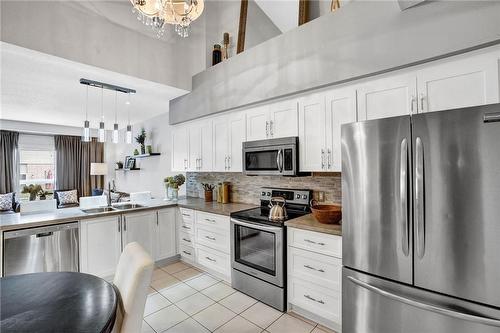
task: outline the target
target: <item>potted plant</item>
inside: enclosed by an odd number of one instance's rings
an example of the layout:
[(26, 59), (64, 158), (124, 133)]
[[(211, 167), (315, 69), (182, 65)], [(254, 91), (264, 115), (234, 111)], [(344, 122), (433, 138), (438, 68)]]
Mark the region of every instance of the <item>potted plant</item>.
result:
[(116, 161), (116, 166), (117, 170), (123, 169), (124, 164), (122, 163), (124, 162), (119, 161), (117, 163)]
[(141, 148), (141, 154), (145, 154), (146, 152), (145, 148), (145, 144), (146, 136), (147, 136), (144, 128), (142, 128), (140, 134), (136, 137), (135, 138), (136, 142), (140, 144)]
[(39, 185), (30, 184), (29, 186), (24, 185), (21, 193), (25, 194), (29, 193), (29, 201), (33, 201), (37, 199), (36, 198), (40, 191), (42, 191), (42, 187)]
[(164, 179), (165, 184), (169, 186), (167, 187), (171, 190), (169, 198), (172, 200), (177, 200), (178, 198), (178, 191), (179, 187), (183, 185), (185, 183), (185, 179), (184, 175), (180, 174), (177, 175), (168, 177)]

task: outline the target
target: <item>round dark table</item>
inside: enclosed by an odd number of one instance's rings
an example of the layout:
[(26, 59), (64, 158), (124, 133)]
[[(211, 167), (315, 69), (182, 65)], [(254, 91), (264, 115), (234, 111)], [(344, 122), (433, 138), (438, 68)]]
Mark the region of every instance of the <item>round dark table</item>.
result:
[(4, 333), (11, 332), (55, 332), (66, 333), (87, 332), (92, 333), (111, 332), (115, 321), (118, 297), (114, 287), (103, 279), (87, 274), (72, 272), (52, 272), (17, 275), (0, 278), (0, 332)]

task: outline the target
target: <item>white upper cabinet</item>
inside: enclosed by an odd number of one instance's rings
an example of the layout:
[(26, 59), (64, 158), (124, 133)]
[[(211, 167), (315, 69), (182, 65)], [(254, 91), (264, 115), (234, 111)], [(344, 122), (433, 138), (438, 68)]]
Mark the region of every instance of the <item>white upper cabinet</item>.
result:
[(188, 156), (189, 148), (189, 137), (188, 126), (184, 125), (174, 126), (172, 133), (172, 138), (171, 142), (172, 146), (172, 171), (185, 171), (188, 169), (189, 155)]
[(212, 139), (212, 119), (203, 119), (189, 125), (189, 164), (188, 171), (212, 171), (212, 158), (213, 154)]
[(326, 133), (326, 124), (325, 93), (315, 93), (308, 96), (302, 97), (299, 101), (299, 156), (300, 162), (299, 171), (320, 171), (325, 169)]
[(155, 257), (156, 225), (156, 211), (148, 211), (144, 212), (127, 214), (123, 216), (122, 227), (123, 247), (132, 242), (138, 242), (148, 253), (151, 257)]
[(352, 87), (346, 87), (337, 89), (327, 92), (326, 96), (327, 142), (326, 152), (327, 156), (326, 169), (331, 172), (341, 172), (341, 125), (348, 123), (356, 122), (356, 90)]
[(492, 52), (485, 54), (481, 54), (474, 56), (469, 56), (465, 58), (462, 56), (458, 59), (445, 60), (441, 63), (425, 67), (417, 72), (418, 94), (418, 112), (427, 112), (495, 103), (499, 103), (499, 91), (498, 56)]
[(189, 145), (188, 154), (189, 158), (188, 159), (188, 171), (197, 171), (199, 167), (200, 163), (199, 162), (201, 158), (201, 131), (199, 123), (193, 123), (188, 126)]
[(175, 256), (176, 254), (176, 216), (177, 208), (168, 208), (166, 209), (162, 209), (157, 211), (157, 231), (155, 232), (156, 240), (156, 249), (155, 260), (159, 260)]
[(229, 144), (228, 149), (228, 171), (233, 172), (242, 172), (242, 144), (246, 139), (246, 130), (245, 113), (235, 113), (228, 116), (228, 140)]
[(269, 135), (269, 112), (267, 106), (263, 106), (255, 108), (246, 111), (247, 135), (247, 141), (251, 141), (267, 139)]
[(298, 135), (298, 103), (296, 99), (277, 102), (269, 105), (257, 107), (246, 111), (247, 135), (247, 141), (261, 140), (266, 139), (296, 136)]
[(227, 171), (228, 143), (228, 123), (227, 116), (220, 116), (213, 119), (213, 171), (219, 172), (223, 172)]
[(396, 116), (409, 115), (413, 112), (416, 112), (416, 79), (415, 74), (411, 74), (396, 75), (390, 76), (385, 78), (367, 81), (359, 86), (357, 91), (358, 113), (358, 121), (377, 119)]

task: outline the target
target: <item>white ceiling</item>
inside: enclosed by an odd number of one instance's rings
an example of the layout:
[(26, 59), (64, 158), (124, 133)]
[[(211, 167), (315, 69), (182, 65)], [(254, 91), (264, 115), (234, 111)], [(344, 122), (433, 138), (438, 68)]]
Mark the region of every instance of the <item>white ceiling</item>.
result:
[[(0, 41), (1, 69), (1, 100), (0, 119), (35, 122), (49, 124), (72, 126), (82, 126), (85, 117), (86, 95), (86, 86), (80, 84), (78, 79), (83, 78), (104, 82), (137, 90), (136, 94), (131, 96), (130, 113), (131, 123), (136, 123), (168, 111), (169, 100), (187, 93), (187, 91), (117, 73), (38, 52), (6, 43)], [(101, 112), (101, 89), (90, 87), (88, 109), (91, 127), (97, 127)], [(104, 90), (104, 113), (106, 128), (112, 129), (115, 111), (115, 93), (109, 90)], [(126, 95), (118, 92), (118, 122), (121, 128), (126, 126), (128, 113), (126, 103)]]

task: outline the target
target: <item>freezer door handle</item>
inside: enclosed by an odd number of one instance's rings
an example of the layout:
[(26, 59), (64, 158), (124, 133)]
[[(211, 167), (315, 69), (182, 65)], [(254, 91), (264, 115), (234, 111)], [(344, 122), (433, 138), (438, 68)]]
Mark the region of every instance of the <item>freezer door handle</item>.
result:
[(405, 138), (401, 141), (400, 162), (400, 197), (401, 211), (402, 233), (402, 250), (405, 256), (409, 256), (409, 243), (408, 210), (408, 175), (407, 177), (408, 169), (408, 150), (407, 139)]
[(425, 251), (425, 225), (424, 180), (424, 154), (422, 141), (420, 137), (416, 137), (416, 151), (415, 184), (415, 211), (416, 233), (416, 245), (417, 255), (419, 259), (423, 258)]
[(346, 277), (353, 283), (370, 291), (393, 300), (421, 309), (462, 320), (490, 326), (500, 327), (500, 320), (490, 318), (461, 312), (435, 305), (422, 302), (414, 299), (401, 296), (390, 291), (385, 290), (367, 283), (359, 280), (351, 276)]

